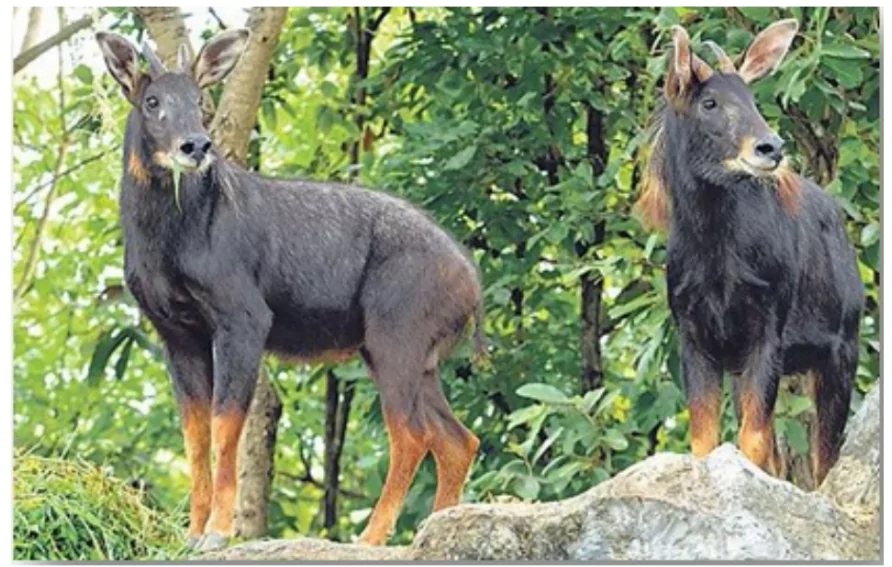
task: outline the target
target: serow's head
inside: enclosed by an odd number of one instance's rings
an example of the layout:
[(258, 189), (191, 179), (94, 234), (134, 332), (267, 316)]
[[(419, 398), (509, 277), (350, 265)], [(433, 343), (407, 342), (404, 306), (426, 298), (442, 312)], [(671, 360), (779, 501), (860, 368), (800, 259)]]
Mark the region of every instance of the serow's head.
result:
[(124, 95), (132, 105), (148, 152), (155, 164), (171, 170), (175, 164), (181, 169), (187, 171), (201, 170), (213, 160), (211, 139), (202, 122), (201, 89), (223, 80), (238, 61), (247, 43), (249, 32), (245, 29), (224, 31), (207, 42), (193, 61), (185, 44), (178, 49), (176, 68), (169, 71), (145, 41), (142, 52), (149, 65), (148, 71), (140, 70), (140, 53), (129, 40), (112, 32), (97, 32), (96, 37), (109, 72), (120, 85)]
[(665, 96), (680, 126), (676, 134), (684, 138), (694, 173), (705, 178), (720, 179), (730, 174), (735, 176), (774, 177), (781, 171), (784, 160), (784, 140), (770, 128), (758, 110), (748, 85), (776, 68), (787, 52), (798, 30), (798, 23), (793, 18), (776, 22), (757, 35), (744, 53), (738, 67), (715, 42), (705, 42), (715, 54), (718, 62), (716, 71), (692, 51), (688, 34), (679, 26), (673, 26), (673, 49), (667, 64)]

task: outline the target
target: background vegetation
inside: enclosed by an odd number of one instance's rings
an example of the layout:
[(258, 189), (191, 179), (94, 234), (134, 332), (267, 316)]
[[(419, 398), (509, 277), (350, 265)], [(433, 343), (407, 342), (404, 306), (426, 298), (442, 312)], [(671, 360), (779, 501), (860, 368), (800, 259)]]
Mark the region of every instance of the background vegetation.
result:
[[(264, 172), (357, 182), (404, 196), (425, 208), (472, 250), (483, 275), (492, 365), (472, 372), (461, 355), (441, 369), (446, 391), (458, 415), (483, 441), (465, 494), (468, 501), (485, 501), (503, 493), (527, 500), (551, 500), (575, 495), (656, 451), (688, 451), (687, 420), (674, 335), (665, 300), (663, 238), (643, 230), (630, 213), (640, 172), (641, 132), (660, 92), (668, 27), (683, 22), (695, 40), (714, 39), (735, 57), (759, 29), (780, 17), (798, 17), (801, 32), (780, 70), (754, 87), (765, 118), (783, 134), (800, 170), (824, 184), (843, 206), (869, 299), (864, 318), (854, 410), (879, 373), (879, 18), (877, 8), (741, 9), (499, 8), (290, 8), (272, 58), (248, 152), (248, 163)], [(122, 245), (116, 201), (126, 103), (103, 68), (82, 62), (82, 52), (98, 51), (86, 31), (37, 61), (59, 57), (60, 73), (49, 84), (23, 72), (14, 80), (14, 325), (15, 445), (39, 456), (72, 455), (106, 467), (117, 477), (145, 482), (151, 501), (182, 521), (189, 486), (177, 413), (154, 333), (122, 285)], [(270, 358), (264, 365), (284, 409), (278, 426), (268, 528), (271, 536), (317, 535), (346, 540), (360, 532), (387, 473), (387, 444), (373, 385), (358, 362), (338, 367), (295, 367)], [(794, 464), (794, 481), (808, 485), (803, 468), (810, 404), (795, 383), (785, 389), (778, 406), (778, 430)], [(406, 541), (431, 507), (435, 480), (433, 462), (425, 462), (409, 495), (395, 541)], [(106, 9), (95, 26), (141, 38), (145, 24), (132, 9)], [(736, 423), (727, 404), (722, 438), (732, 442)], [(212, 18), (199, 31), (206, 38), (226, 24)]]

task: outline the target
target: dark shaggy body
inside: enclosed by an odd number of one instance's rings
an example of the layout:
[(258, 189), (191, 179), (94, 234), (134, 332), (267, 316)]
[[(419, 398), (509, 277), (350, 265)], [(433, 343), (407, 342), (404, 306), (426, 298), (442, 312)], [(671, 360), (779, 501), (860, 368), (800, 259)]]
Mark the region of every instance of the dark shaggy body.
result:
[[(340, 359), (360, 352), (378, 385), (392, 443), (391, 460), (404, 468), (389, 478), (388, 507), (401, 500), (419, 460), (430, 449), (436, 453), (443, 485), (438, 491), (438, 506), (456, 503), (463, 481), (478, 441), (451, 413), (436, 376), (436, 366), (476, 316), (475, 347), (483, 349), (481, 292), (476, 269), (461, 247), (419, 210), (395, 197), (353, 186), (260, 176), (217, 158), (203, 171), (182, 175), (179, 204), (175, 202), (172, 172), (157, 164), (136, 109), (128, 117), (120, 211), (124, 230), (126, 283), (163, 339), (176, 392), (185, 414), (212, 401), (214, 415), (244, 415), (252, 397), (261, 354), (264, 350), (303, 360)], [(373, 526), (372, 542), (380, 542), (393, 521), (389, 512)], [(176, 76), (161, 76), (155, 83), (175, 82)], [(416, 443), (420, 446), (409, 453), (399, 444)]]
[(783, 163), (769, 174), (756, 175), (737, 164), (760, 139), (775, 139), (756, 111), (751, 95), (739, 75), (718, 73), (700, 68), (701, 77), (690, 80), (688, 91), (664, 104), (656, 115), (643, 207), (660, 208), (664, 199), (669, 205), (667, 286), (670, 309), (679, 332), (683, 373), (690, 410), (693, 453), (705, 455), (718, 443), (722, 372), (731, 372), (735, 407), (740, 422), (739, 445), (749, 458), (772, 473), (784, 474), (773, 434), (773, 412), (780, 379), (785, 374), (808, 374), (818, 417), (811, 443), (813, 470), (818, 484), (836, 459), (848, 413), (858, 355), (859, 326), (864, 297), (853, 248), (847, 237), (839, 204), (819, 186), (787, 170)]

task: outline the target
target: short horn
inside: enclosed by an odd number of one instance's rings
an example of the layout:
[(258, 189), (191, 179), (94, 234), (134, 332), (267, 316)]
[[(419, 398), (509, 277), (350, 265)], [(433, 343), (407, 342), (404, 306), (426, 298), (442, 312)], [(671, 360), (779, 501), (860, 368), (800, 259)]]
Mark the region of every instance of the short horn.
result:
[(165, 66), (155, 53), (146, 40), (143, 40), (142, 47), (143, 54), (149, 62), (152, 74), (157, 76), (166, 72), (167, 70)]
[(177, 65), (181, 73), (191, 74), (191, 58), (188, 44), (182, 43), (178, 49), (177, 56)]
[(736, 74), (737, 72), (735, 65), (731, 59), (720, 46), (711, 40), (702, 42), (706, 45), (713, 51), (718, 61), (719, 70), (723, 73), (728, 74)]

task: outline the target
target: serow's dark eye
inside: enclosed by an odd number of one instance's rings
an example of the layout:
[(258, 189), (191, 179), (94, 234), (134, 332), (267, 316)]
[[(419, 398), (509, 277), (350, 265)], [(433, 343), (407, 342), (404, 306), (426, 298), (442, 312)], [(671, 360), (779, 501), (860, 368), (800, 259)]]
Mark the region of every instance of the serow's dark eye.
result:
[(159, 103), (158, 99), (154, 96), (150, 96), (145, 100), (147, 108), (152, 109), (154, 109), (158, 107)]
[(717, 103), (714, 99), (710, 98), (709, 98), (702, 100), (702, 105), (705, 110), (712, 110), (716, 108), (717, 107)]

